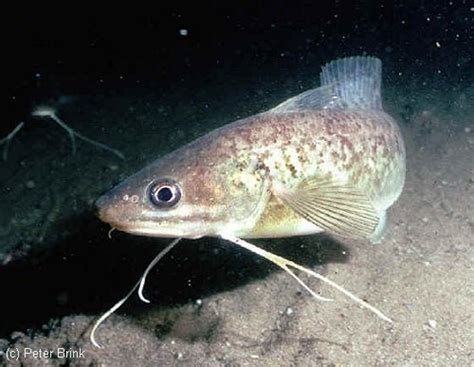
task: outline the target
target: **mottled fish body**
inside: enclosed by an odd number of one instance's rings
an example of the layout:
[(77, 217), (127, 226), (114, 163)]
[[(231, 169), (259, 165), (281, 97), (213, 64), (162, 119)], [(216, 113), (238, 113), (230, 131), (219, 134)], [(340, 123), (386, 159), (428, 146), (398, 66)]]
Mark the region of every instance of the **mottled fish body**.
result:
[(381, 61), (371, 57), (352, 57), (331, 62), (324, 67), (321, 74), (321, 87), (307, 91), (288, 100), (268, 111), (226, 125), (157, 160), (123, 182), (96, 202), (100, 218), (117, 229), (136, 234), (177, 238), (158, 254), (129, 293), (96, 321), (91, 333), (91, 340), (96, 347), (95, 332), (100, 324), (129, 298), (137, 288), (141, 300), (149, 302), (143, 295), (143, 289), (148, 271), (182, 238), (198, 238), (204, 236), (218, 236), (245, 248), (271, 261), (289, 273), (298, 283), (319, 300), (329, 300), (314, 292), (292, 270), (296, 269), (325, 282), (387, 321), (392, 321), (375, 308), (325, 277), (296, 263), (260, 248), (242, 239), (256, 237), (280, 237), (325, 232), (351, 238), (367, 238), (377, 243), (382, 235), (385, 223), (385, 213), (402, 192), (405, 176), (405, 151), (402, 137), (396, 121), (383, 111), (381, 100)]
[[(243, 238), (262, 237), (280, 237), (315, 233), (323, 231), (351, 238), (368, 238), (375, 242), (379, 240), (383, 232), (386, 209), (391, 206), (401, 193), (405, 176), (405, 151), (402, 137), (396, 121), (383, 111), (381, 101), (381, 61), (371, 57), (352, 57), (335, 61), (325, 66), (321, 74), (322, 86), (289, 99), (271, 110), (226, 125), (159, 159), (125, 181), (98, 201), (99, 215), (105, 221), (123, 231), (150, 236), (195, 238), (205, 236), (218, 236), (224, 231)], [(160, 186), (164, 194), (179, 195), (179, 200), (168, 205), (165, 200), (154, 200), (153, 196), (160, 192)]]

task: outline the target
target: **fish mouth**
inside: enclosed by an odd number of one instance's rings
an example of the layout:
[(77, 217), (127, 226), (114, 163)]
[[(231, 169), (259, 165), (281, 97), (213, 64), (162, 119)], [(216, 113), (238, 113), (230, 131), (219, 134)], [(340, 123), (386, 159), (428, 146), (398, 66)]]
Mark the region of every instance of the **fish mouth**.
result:
[(120, 231), (136, 235), (151, 237), (174, 238), (184, 238), (193, 239), (200, 238), (209, 234), (200, 231), (196, 232), (195, 228), (193, 229), (180, 228), (180, 229), (156, 221), (150, 221), (132, 218), (128, 216), (121, 216), (119, 208), (113, 206), (101, 205), (103, 199), (100, 197), (96, 204), (96, 214), (101, 221)]
[(170, 238), (180, 238), (195, 239), (203, 237), (207, 235), (206, 233), (187, 232), (170, 228), (168, 228), (158, 225), (155, 223), (152, 225), (146, 225), (146, 223), (123, 223), (112, 224), (114, 223), (109, 223), (111, 226), (119, 230), (130, 234), (149, 237)]

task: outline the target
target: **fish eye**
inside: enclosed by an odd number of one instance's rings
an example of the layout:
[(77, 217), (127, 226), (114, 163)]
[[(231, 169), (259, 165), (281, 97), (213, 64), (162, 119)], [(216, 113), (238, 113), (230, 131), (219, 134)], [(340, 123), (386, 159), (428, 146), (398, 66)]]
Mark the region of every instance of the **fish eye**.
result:
[(182, 193), (180, 186), (176, 183), (172, 181), (168, 180), (163, 180), (153, 183), (150, 187), (149, 192), (149, 196), (150, 200), (153, 204), (159, 208), (170, 208), (176, 205), (179, 201), (181, 197)]

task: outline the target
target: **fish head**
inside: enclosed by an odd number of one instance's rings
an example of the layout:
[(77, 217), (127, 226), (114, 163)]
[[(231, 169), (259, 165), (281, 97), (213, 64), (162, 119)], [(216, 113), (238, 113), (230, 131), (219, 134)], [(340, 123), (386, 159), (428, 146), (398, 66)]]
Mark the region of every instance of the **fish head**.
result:
[(218, 154), (213, 154), (206, 149), (206, 156), (202, 156), (202, 151), (176, 151), (156, 161), (125, 180), (109, 192), (100, 197), (96, 203), (99, 218), (119, 230), (134, 234), (156, 237), (170, 237), (199, 238), (205, 236), (217, 236), (221, 233), (228, 232), (241, 235), (249, 231), (256, 222), (265, 205), (268, 190), (265, 177), (255, 170), (255, 165), (246, 165), (235, 159), (219, 159)]

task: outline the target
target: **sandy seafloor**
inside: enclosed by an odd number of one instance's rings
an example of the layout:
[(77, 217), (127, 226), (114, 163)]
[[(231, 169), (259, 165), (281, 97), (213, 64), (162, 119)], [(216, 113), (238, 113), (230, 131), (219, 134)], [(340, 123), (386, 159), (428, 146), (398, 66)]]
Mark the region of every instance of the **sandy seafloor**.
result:
[[(0, 214), (0, 265), (2, 320), (0, 345), (2, 364), (30, 366), (47, 365), (198, 366), (295, 366), (332, 365), (463, 366), (474, 365), (474, 164), (474, 90), (472, 85), (455, 85), (437, 80), (435, 75), (423, 80), (384, 78), (384, 107), (399, 120), (407, 147), (407, 178), (404, 193), (390, 211), (384, 241), (377, 246), (363, 241), (336, 240), (319, 235), (273, 240), (253, 240), (256, 244), (310, 266), (393, 317), (394, 325), (384, 322), (317, 280), (308, 280), (314, 289), (335, 299), (333, 303), (316, 302), (285, 273), (255, 255), (223, 241), (212, 239), (184, 241), (149, 275), (146, 293), (153, 302), (147, 306), (134, 297), (99, 329), (97, 337), (106, 348), (94, 349), (87, 336), (91, 322), (130, 289), (150, 259), (169, 241), (136, 237), (115, 232), (112, 239), (107, 238), (108, 227), (93, 216), (92, 203), (96, 198), (142, 165), (224, 123), (261, 111), (299, 92), (298, 77), (263, 75), (261, 80), (222, 76), (209, 77), (205, 90), (191, 83), (169, 91), (140, 88), (79, 97), (57, 113), (73, 127), (80, 122), (81, 133), (122, 150), (128, 159), (124, 161), (79, 141), (77, 154), (71, 157), (68, 136), (50, 121), (32, 121), (11, 145), (8, 162), (2, 164), (2, 200), (6, 205)], [(24, 348), (55, 350), (60, 347), (84, 350), (84, 358), (26, 359)], [(20, 360), (6, 361), (7, 348), (19, 348)]]

